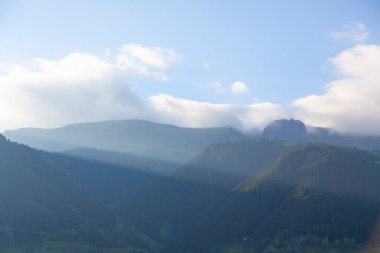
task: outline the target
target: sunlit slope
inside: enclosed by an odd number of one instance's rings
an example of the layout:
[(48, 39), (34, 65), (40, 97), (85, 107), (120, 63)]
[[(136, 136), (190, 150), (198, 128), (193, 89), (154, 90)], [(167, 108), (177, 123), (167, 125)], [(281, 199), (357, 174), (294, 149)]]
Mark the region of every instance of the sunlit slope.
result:
[(246, 141), (211, 145), (185, 164), (166, 177), (159, 180), (145, 191), (130, 205), (126, 207), (125, 213), (136, 226), (155, 238), (165, 242), (175, 241), (188, 231), (196, 224), (200, 222), (211, 213), (218, 204), (232, 189), (270, 164), (284, 150), (283, 146), (275, 142), (261, 141)]
[(172, 173), (173, 177), (187, 181), (191, 181), (206, 185), (212, 185), (230, 188), (235, 186), (250, 177), (254, 175), (274, 161), (285, 148), (283, 145), (272, 141), (262, 140), (252, 140), (239, 142), (215, 144), (208, 147), (188, 162), (180, 167)]
[[(291, 147), (272, 164), (252, 178), (247, 180), (236, 188), (205, 218), (199, 224), (175, 250), (191, 248), (199, 252), (207, 252), (209, 248), (219, 244), (240, 243), (241, 245), (249, 243), (256, 247), (261, 248), (263, 242), (270, 243), (276, 240), (284, 245), (294, 245), (296, 241), (305, 236), (315, 244), (321, 246), (325, 238), (332, 242), (337, 240), (341, 242), (346, 241), (348, 247), (352, 247), (352, 241), (360, 245), (367, 241), (380, 213), (380, 159), (378, 155), (364, 151), (318, 144), (309, 144)], [(190, 246), (186, 241), (200, 242)], [(199, 235), (208, 239), (200, 239)]]

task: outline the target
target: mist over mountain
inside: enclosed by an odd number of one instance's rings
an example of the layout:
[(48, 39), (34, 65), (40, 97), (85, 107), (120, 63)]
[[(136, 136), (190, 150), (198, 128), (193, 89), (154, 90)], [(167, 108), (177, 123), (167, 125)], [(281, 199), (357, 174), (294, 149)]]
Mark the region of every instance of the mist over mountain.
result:
[(59, 151), (76, 156), (124, 166), (130, 166), (160, 173), (167, 173), (196, 155), (209, 145), (217, 143), (233, 142), (251, 139), (266, 139), (285, 142), (290, 144), (305, 143), (323, 143), (342, 146), (355, 147), (367, 150), (380, 150), (380, 137), (347, 135), (340, 134), (330, 129), (308, 126), (299, 120), (289, 119), (274, 120), (265, 127), (261, 133), (250, 136), (249, 132), (245, 135), (231, 128), (185, 128), (139, 120), (126, 120), (76, 124), (54, 129), (45, 129), (27, 128), (5, 131), (4, 135), (11, 140), (26, 144), (36, 148), (48, 151)]
[(210, 144), (221, 142), (227, 142), (246, 139), (242, 134), (230, 128), (184, 128), (140, 120), (124, 120), (120, 121), (110, 121), (69, 125), (61, 128), (53, 129), (44, 129), (28, 128), (8, 131), (4, 131), (4, 135), (11, 140), (26, 144), (36, 148), (48, 151), (61, 151), (78, 148), (91, 148), (103, 150), (122, 152), (143, 157), (160, 160), (165, 162), (180, 163), (189, 159), (197, 153), (203, 148)]
[(283, 141), (291, 144), (302, 143), (324, 143), (334, 145), (353, 147), (369, 150), (380, 150), (380, 136), (351, 135), (338, 133), (332, 129), (323, 128), (311, 126), (306, 126), (302, 121), (291, 119), (280, 119), (272, 122), (265, 127), (261, 134), (254, 136), (254, 138), (263, 138), (273, 140)]
[[(380, 212), (380, 156), (370, 147), (376, 147), (377, 141), (376, 137), (357, 137), (338, 135), (327, 129), (313, 128), (297, 120), (277, 120), (268, 125), (261, 134), (253, 138), (228, 128), (192, 129), (134, 120), (127, 120), (73, 125), (56, 129), (23, 129), (5, 132), (9, 136), (33, 143), (43, 149), (52, 149), (60, 152), (37, 151), (26, 146), (10, 142), (0, 135), (0, 143), (4, 148), (2, 152), (3, 168), (10, 168), (21, 175), (31, 174), (35, 176), (25, 181), (55, 189), (50, 193), (44, 193), (41, 188), (24, 188), (22, 202), (41, 203), (28, 195), (34, 191), (38, 194), (47, 194), (49, 202), (55, 209), (48, 209), (49, 218), (37, 215), (36, 220), (53, 219), (58, 211), (64, 217), (79, 205), (71, 226), (77, 232), (68, 234), (65, 240), (75, 244), (71, 249), (82, 249), (87, 242), (93, 249), (110, 248), (131, 248), (149, 252), (206, 252), (217, 252), (224, 253), (230, 250), (244, 250), (248, 252), (266, 252), (269, 248), (275, 252), (303, 252), (310, 246), (322, 253), (324, 249), (362, 249), (371, 232)], [(44, 227), (38, 230), (32, 225), (22, 233), (39, 236), (38, 243), (31, 248), (47, 247), (45, 243), (61, 239), (63, 224), (59, 224), (47, 232)], [(12, 173), (4, 173), (4, 192), (18, 191)], [(99, 239), (89, 239), (86, 228), (81, 225), (82, 220), (91, 220), (91, 228), (98, 227), (91, 236)], [(33, 168), (42, 168), (55, 176), (44, 176), (40, 178)], [(4, 237), (15, 229), (4, 220)], [(18, 149), (25, 150), (40, 162), (38, 166)], [(32, 212), (27, 205), (14, 204), (27, 215)], [(22, 241), (18, 244), (12, 239), (5, 237), (6, 245), (25, 245), (26, 241)], [(12, 209), (3, 208), (4, 217), (13, 217)], [(90, 209), (100, 216), (92, 216), (79, 208)], [(354, 144), (361, 144), (360, 149), (350, 147)], [(12, 156), (9, 152), (11, 147), (16, 151)], [(167, 158), (179, 154), (179, 158)], [(10, 157), (20, 157), (20, 161)], [(9, 160), (13, 163), (3, 163)], [(15, 164), (21, 164), (19, 169)]]
[(72, 149), (65, 150), (61, 153), (71, 156), (81, 158), (88, 160), (103, 162), (112, 165), (116, 165), (124, 167), (131, 167), (138, 170), (160, 174), (166, 174), (175, 168), (180, 165), (175, 162), (169, 162), (165, 160), (158, 158), (154, 158), (146, 157), (141, 155), (122, 152), (116, 151), (105, 150), (90, 148), (74, 148)]
[(230, 188), (241, 182), (247, 178), (254, 175), (269, 164), (286, 148), (282, 145), (273, 141), (261, 140), (253, 140), (251, 141), (244, 141), (229, 143), (224, 143), (211, 145), (206, 148), (200, 153), (171, 173), (173, 177), (184, 180), (196, 182), (200, 184)]
[(380, 0), (293, 1), (174, 1), (94, 1), (0, 0), (0, 253), (380, 253)]
[(289, 120), (283, 119), (279, 120), (277, 120), (270, 123), (270, 124), (266, 126), (261, 134), (261, 136), (265, 138), (265, 137), (273, 139), (286, 140), (299, 141), (297, 142), (305, 141), (307, 137), (307, 133), (305, 124), (301, 121), (292, 119)]

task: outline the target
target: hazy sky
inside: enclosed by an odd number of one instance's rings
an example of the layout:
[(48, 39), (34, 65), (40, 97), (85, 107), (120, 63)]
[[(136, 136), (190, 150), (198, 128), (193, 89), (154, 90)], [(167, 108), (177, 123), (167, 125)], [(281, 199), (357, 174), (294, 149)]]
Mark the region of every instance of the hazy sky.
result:
[(227, 125), (242, 129), (261, 128), (271, 120), (291, 117), (303, 120), (308, 124), (333, 128), (345, 132), (380, 135), (380, 2), (363, 0), (307, 1), (68, 1), (0, 0), (0, 130), (29, 126), (54, 127), (70, 123), (114, 119), (139, 118), (194, 127)]

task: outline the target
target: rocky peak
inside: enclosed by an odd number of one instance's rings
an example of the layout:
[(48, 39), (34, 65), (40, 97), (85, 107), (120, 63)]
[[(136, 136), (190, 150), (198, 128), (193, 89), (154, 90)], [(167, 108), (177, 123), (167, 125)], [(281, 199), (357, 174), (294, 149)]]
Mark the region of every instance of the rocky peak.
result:
[(262, 133), (262, 137), (273, 139), (287, 140), (294, 141), (299, 141), (303, 138), (307, 136), (307, 131), (304, 123), (298, 120), (290, 119), (291, 120), (285, 119), (280, 119), (282, 120), (277, 120), (272, 122), (267, 126), (264, 129)]

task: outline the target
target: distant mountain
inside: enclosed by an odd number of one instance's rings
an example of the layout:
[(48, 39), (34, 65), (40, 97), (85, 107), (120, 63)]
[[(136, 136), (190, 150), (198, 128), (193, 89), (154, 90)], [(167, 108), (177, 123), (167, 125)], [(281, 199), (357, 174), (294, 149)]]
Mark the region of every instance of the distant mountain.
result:
[(380, 151), (380, 136), (347, 135), (340, 134), (330, 129), (318, 127), (306, 126), (302, 121), (291, 119), (290, 120), (284, 119), (280, 119), (272, 122), (265, 127), (261, 134), (254, 135), (250, 138), (262, 138), (281, 141), (292, 144), (313, 143), (323, 143), (342, 146), (353, 147), (369, 150), (375, 150)]
[(272, 122), (264, 128), (264, 129), (261, 135), (262, 137), (266, 138), (282, 140), (290, 140), (296, 142), (302, 142), (306, 140), (307, 134), (306, 127), (304, 123), (298, 120), (291, 119), (289, 120), (283, 119), (281, 120), (277, 120)]
[[(308, 144), (291, 147), (285, 152), (273, 163), (255, 176), (243, 183), (233, 192), (218, 204), (209, 215), (199, 222), (197, 227), (180, 241), (167, 252), (225, 252), (216, 250), (218, 246), (227, 248), (236, 245), (243, 245), (255, 252), (267, 252), (263, 249), (274, 248), (272, 252), (306, 252), (306, 247), (357, 247), (368, 240), (380, 212), (380, 157), (372, 153), (353, 149), (336, 147), (319, 144)], [(289, 251), (279, 251), (285, 248)]]
[(307, 138), (309, 142), (320, 143), (350, 147), (373, 151), (380, 151), (380, 136), (351, 135), (345, 135), (338, 133), (326, 128), (316, 127), (309, 127), (308, 130), (308, 138)]
[(27, 128), (7, 131), (3, 134), (11, 140), (48, 151), (60, 151), (82, 147), (121, 152), (160, 160), (167, 162), (181, 163), (189, 159), (207, 146), (215, 143), (242, 140), (247, 138), (240, 133), (230, 128), (183, 128), (170, 125), (161, 124), (140, 120), (123, 120), (119, 121), (111, 121), (91, 123), (76, 124), (54, 129), (47, 129)]
[(81, 249), (87, 245), (88, 249), (99, 247), (121, 248), (126, 247), (149, 248), (149, 242), (143, 234), (129, 225), (116, 215), (114, 211), (84, 188), (84, 184), (79, 184), (66, 175), (56, 166), (45, 158), (41, 153), (26, 146), (10, 142), (0, 135), (0, 244), (2, 253), (6, 247), (22, 247), (28, 252), (33, 252), (33, 249), (46, 246), (45, 243), (52, 241), (72, 244), (73, 251)]
[(231, 252), (324, 252), (337, 249), (347, 250), (363, 248), (380, 213), (380, 156), (379, 152), (314, 143), (330, 143), (371, 149), (377, 146), (377, 139), (370, 137), (356, 137), (333, 134), (328, 129), (313, 128), (295, 120), (279, 120), (267, 126), (261, 135), (249, 140), (234, 130), (227, 128), (197, 129), (182, 128), (143, 121), (131, 120), (80, 124), (54, 129), (25, 129), (8, 131), (7, 135), (27, 141), (48, 149), (62, 151), (58, 153), (34, 150), (26, 146), (10, 142), (0, 134), (0, 253), (4, 246), (21, 245), (29, 247), (40, 247), (52, 244), (59, 248), (61, 244), (74, 243), (79, 246), (66, 252), (109, 252), (101, 249), (109, 248), (113, 252), (222, 253)]

